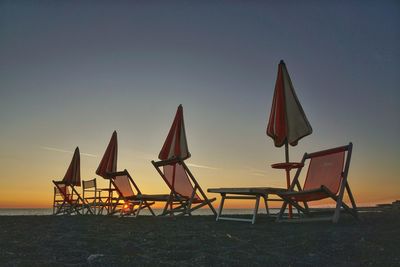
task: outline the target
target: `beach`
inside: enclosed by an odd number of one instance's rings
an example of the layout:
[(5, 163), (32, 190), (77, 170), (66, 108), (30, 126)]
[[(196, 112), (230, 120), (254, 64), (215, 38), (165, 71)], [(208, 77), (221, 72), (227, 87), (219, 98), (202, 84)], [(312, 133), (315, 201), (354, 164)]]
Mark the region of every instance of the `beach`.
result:
[(239, 222), (221, 221), (216, 223), (213, 216), (170, 217), (156, 217), (144, 216), (136, 218), (129, 217), (89, 216), (0, 216), (0, 266), (178, 266), (198, 265), (203, 266), (378, 266), (400, 266), (399, 248), (400, 244), (400, 210), (390, 210), (382, 212), (368, 212), (360, 213), (361, 222), (344, 214), (337, 225), (327, 222), (285, 223), (276, 223), (273, 218), (261, 215), (255, 225)]

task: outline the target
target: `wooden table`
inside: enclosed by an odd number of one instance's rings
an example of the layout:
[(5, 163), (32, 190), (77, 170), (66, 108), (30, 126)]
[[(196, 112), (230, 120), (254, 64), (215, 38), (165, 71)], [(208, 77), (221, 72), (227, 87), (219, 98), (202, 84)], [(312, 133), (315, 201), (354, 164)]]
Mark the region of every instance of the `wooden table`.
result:
[[(284, 201), (280, 198), (276, 198), (270, 199), (268, 195), (277, 195), (278, 192), (283, 192), (288, 190), (284, 188), (262, 187), (248, 187), (244, 188), (211, 188), (206, 191), (213, 193), (218, 193), (222, 196), (221, 201), (218, 211), (217, 215), (216, 220), (222, 220), (241, 221), (250, 222), (254, 224), (257, 216), (260, 198), (263, 198), (268, 216), (269, 214), (268, 201)], [(254, 199), (256, 200), (252, 218), (251, 219), (222, 216), (222, 212), (225, 199)]]

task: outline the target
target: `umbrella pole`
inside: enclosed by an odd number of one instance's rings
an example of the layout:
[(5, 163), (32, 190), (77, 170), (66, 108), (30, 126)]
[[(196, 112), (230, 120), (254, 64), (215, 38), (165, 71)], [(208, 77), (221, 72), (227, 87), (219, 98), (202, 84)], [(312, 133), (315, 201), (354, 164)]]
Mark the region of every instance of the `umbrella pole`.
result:
[[(289, 146), (287, 140), (285, 143), (285, 159), (286, 163), (289, 163)], [(291, 188), (290, 187), (290, 170), (289, 166), (284, 170), (286, 171), (287, 189)], [(292, 218), (292, 205), (290, 204), (288, 205), (289, 211), (289, 218)]]
[(289, 161), (289, 150), (288, 143), (286, 140), (285, 145), (285, 160), (287, 164)]

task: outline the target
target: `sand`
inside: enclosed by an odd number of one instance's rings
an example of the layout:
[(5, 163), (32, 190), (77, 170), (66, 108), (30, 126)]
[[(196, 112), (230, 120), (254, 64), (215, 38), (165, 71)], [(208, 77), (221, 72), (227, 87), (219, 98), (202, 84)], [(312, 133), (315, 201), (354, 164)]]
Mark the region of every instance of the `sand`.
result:
[(400, 212), (397, 210), (380, 213), (361, 213), (361, 222), (356, 221), (351, 217), (343, 216), (337, 226), (327, 222), (297, 223), (275, 223), (272, 218), (261, 216), (255, 225), (246, 223), (225, 221), (215, 222), (213, 216), (171, 217), (155, 217), (124, 218), (101, 216), (73, 216), (69, 217), (39, 216), (0, 216), (0, 266), (176, 266), (198, 265), (203, 266), (385, 266), (400, 266)]

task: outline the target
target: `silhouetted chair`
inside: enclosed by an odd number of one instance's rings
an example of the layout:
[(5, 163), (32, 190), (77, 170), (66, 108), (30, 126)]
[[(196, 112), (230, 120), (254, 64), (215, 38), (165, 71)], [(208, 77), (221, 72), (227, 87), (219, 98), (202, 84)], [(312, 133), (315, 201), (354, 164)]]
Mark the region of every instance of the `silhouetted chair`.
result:
[[(343, 210), (358, 218), (357, 208), (348, 181), (348, 175), (352, 151), (352, 142), (347, 145), (312, 153), (305, 153), (301, 162), (304, 164), (309, 161), (307, 173), (302, 190), (300, 186), (299, 178), (302, 168), (298, 169), (290, 187), (288, 192), (278, 192), (279, 196), (285, 200), (280, 211), (277, 221), (282, 221), (284, 218), (284, 214), (286, 207), (290, 202), (300, 213), (304, 217), (308, 217), (308, 220), (330, 220), (334, 223), (338, 222), (341, 210)], [(319, 217), (310, 210), (307, 203), (328, 198), (332, 199), (336, 204), (333, 215), (328, 217)], [(346, 191), (350, 200), (351, 207), (344, 203), (343, 198)], [(301, 190), (294, 191), (295, 185)], [(286, 221), (298, 221), (295, 219), (289, 219)], [(305, 220), (305, 218), (300, 218), (300, 220)]]
[(207, 205), (215, 215), (217, 214), (211, 203), (217, 199), (215, 198), (209, 199), (204, 192), (195, 178), (183, 160), (176, 158), (156, 162), (152, 160), (152, 163), (169, 188), (170, 190), (169, 198), (166, 202), (162, 215), (190, 215), (195, 210)]

